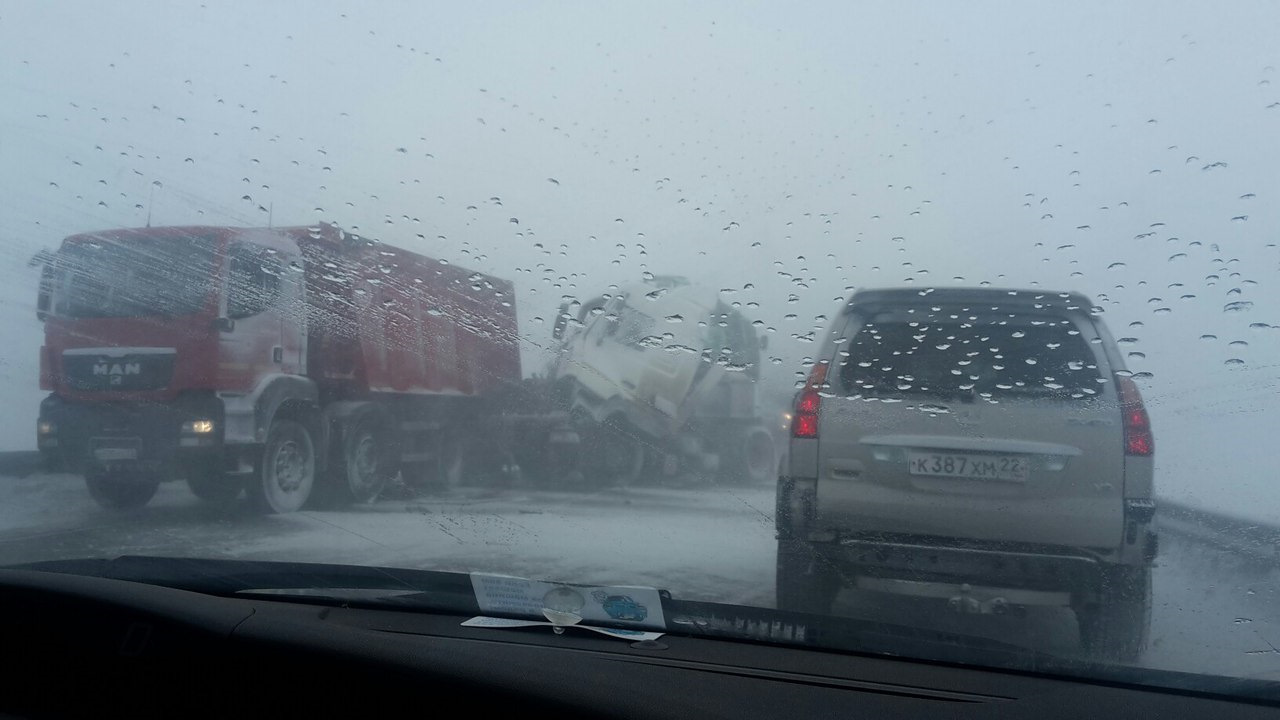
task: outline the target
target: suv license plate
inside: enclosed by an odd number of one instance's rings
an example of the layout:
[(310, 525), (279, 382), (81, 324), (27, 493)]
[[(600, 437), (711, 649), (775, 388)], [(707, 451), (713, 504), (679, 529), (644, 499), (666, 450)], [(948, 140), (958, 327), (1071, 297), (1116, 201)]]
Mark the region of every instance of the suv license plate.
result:
[(1024, 456), (998, 455), (973, 455), (969, 454), (908, 452), (907, 456), (910, 474), (914, 475), (1016, 481), (1025, 481), (1029, 475), (1030, 460)]

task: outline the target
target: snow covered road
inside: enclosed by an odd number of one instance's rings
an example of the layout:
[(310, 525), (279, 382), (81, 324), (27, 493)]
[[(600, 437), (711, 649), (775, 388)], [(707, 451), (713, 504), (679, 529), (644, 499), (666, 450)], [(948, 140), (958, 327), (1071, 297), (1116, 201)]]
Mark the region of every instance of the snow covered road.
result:
[[(773, 603), (773, 490), (772, 486), (717, 488), (632, 487), (585, 492), (467, 488), (335, 511), (266, 516), (214, 510), (193, 497), (182, 483), (167, 483), (148, 507), (123, 515), (98, 509), (77, 476), (36, 474), (26, 477), (0, 477), (0, 564), (49, 559), (134, 554), (345, 563), (514, 574), (541, 579), (658, 586), (681, 598), (767, 606)], [(1280, 571), (1165, 534), (1155, 577), (1153, 640), (1143, 664), (1167, 669), (1280, 679)], [(1068, 612), (1042, 612), (1023, 617), (958, 616), (938, 611), (938, 607), (845, 592), (837, 612), (1024, 642), (1059, 654), (1078, 653), (1074, 617)]]

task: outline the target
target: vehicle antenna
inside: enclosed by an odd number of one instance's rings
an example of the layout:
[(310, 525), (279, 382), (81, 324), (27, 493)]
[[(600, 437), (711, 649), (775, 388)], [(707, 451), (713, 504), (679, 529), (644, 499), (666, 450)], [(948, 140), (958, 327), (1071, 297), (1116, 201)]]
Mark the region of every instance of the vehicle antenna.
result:
[(146, 227), (151, 228), (152, 210), (154, 196), (155, 184), (151, 183), (149, 191), (149, 197), (147, 207), (147, 212)]
[(270, 229), (273, 225), (273, 209), (274, 205), (273, 201), (269, 203), (268, 214), (269, 212), (268, 227)]

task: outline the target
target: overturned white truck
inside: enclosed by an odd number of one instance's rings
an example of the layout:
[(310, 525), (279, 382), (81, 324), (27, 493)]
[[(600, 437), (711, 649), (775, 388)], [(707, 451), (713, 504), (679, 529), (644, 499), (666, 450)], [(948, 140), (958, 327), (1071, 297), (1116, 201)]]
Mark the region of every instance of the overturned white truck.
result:
[(562, 344), (548, 373), (559, 406), (569, 411), (572, 423), (582, 437), (580, 464), (586, 482), (622, 483), (673, 477), (727, 483), (755, 483), (772, 481), (777, 473), (775, 440), (762, 421), (756, 404), (761, 352), (767, 341), (738, 310), (726, 303), (716, 291), (692, 285), (683, 278), (668, 276), (613, 290), (585, 302), (562, 304), (552, 335)]

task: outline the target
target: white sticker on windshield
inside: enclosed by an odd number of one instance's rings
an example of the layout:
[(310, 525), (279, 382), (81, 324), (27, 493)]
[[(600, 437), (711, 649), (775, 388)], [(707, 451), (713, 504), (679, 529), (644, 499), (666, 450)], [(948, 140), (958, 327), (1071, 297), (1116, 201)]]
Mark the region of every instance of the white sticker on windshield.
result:
[(599, 586), (544, 582), (509, 576), (472, 573), (471, 578), (476, 600), (482, 612), (542, 619), (548, 615), (545, 611), (581, 617), (581, 623), (590, 624), (596, 622), (623, 623), (640, 627), (666, 630), (659, 592), (655, 588), (623, 586)]
[[(462, 626), (473, 627), (498, 628), (516, 628), (542, 626), (555, 627), (551, 622), (478, 616), (462, 622)], [(605, 628), (586, 625), (574, 625), (573, 627), (598, 633), (617, 638), (636, 641), (655, 640), (662, 637), (664, 633), (658, 632), (613, 628)]]

